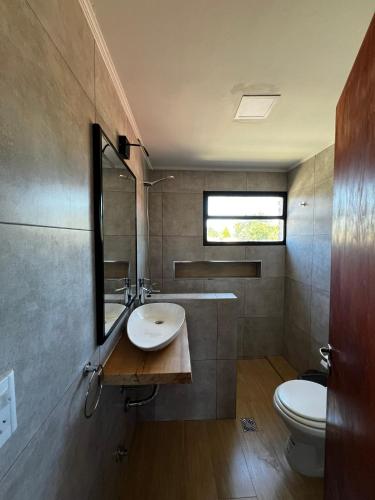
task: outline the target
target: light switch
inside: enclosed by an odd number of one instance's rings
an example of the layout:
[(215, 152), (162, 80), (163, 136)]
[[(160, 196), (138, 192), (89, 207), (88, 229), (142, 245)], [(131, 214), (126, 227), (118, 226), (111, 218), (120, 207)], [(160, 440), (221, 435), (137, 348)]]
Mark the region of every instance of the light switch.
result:
[(14, 371), (12, 370), (1, 377), (0, 382), (0, 449), (16, 429), (17, 427), (16, 404), (14, 378)]

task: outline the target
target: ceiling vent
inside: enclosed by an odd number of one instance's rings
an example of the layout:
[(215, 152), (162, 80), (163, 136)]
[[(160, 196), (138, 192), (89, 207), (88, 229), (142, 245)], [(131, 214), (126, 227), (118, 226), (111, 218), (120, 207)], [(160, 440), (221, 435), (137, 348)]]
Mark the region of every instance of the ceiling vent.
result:
[(235, 120), (255, 120), (264, 119), (268, 117), (273, 106), (280, 96), (280, 94), (273, 95), (243, 95), (241, 99), (240, 103), (235, 116)]

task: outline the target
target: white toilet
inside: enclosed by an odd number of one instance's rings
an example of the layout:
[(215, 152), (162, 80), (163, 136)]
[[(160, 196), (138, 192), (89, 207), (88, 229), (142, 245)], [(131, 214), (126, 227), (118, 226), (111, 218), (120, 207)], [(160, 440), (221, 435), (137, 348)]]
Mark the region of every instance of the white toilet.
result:
[(285, 455), (291, 467), (299, 473), (312, 477), (323, 477), (324, 469), (326, 415), (327, 389), (318, 383), (303, 380), (290, 380), (277, 387), (274, 394), (274, 406), (288, 428), (291, 434), (286, 446)]

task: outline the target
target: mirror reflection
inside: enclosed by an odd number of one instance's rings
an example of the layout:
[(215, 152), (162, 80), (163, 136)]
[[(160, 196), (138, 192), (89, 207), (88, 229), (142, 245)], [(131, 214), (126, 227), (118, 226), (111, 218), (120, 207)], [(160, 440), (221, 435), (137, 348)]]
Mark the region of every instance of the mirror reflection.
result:
[[(101, 242), (101, 257), (97, 271), (97, 291), (101, 296), (98, 316), (98, 337), (99, 343), (103, 343), (117, 324), (134, 299), (136, 291), (136, 179), (119, 155), (115, 148), (100, 128), (100, 150), (101, 190), (98, 208), (101, 215), (96, 228), (97, 237)], [(98, 282), (102, 278), (102, 287)]]

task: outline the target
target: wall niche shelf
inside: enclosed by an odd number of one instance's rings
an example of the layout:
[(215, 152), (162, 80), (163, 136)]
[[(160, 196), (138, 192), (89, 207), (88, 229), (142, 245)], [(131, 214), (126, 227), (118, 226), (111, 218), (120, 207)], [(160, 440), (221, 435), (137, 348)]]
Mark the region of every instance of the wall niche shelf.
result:
[(175, 279), (199, 279), (222, 278), (261, 278), (261, 261), (174, 261), (174, 273)]

